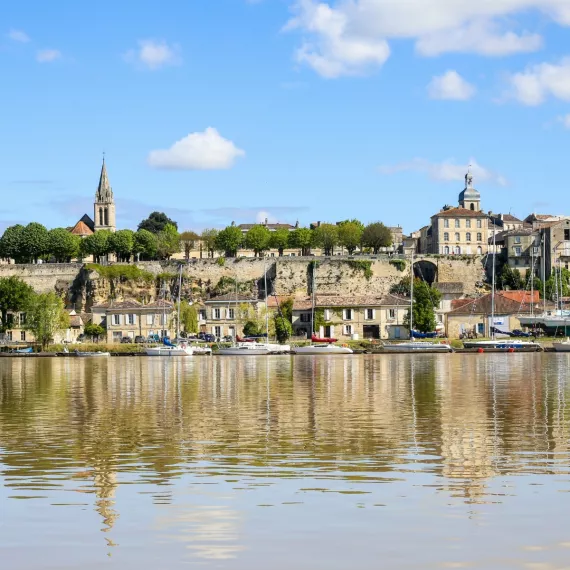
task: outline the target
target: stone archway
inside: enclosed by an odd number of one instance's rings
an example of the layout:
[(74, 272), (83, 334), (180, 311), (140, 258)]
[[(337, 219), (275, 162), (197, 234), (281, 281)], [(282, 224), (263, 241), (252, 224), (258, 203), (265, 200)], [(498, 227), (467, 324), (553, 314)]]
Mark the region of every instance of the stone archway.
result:
[(431, 286), (437, 281), (437, 266), (433, 262), (425, 260), (421, 260), (416, 262), (415, 261), (413, 268), (415, 277), (421, 279), (427, 283)]

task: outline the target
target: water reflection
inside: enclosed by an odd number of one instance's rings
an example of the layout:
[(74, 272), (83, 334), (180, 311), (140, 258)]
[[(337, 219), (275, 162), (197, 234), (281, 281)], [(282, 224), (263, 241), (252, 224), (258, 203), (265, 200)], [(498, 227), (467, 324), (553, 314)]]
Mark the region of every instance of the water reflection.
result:
[[(89, 555), (129, 553), (116, 563), (132, 563), (135, 555), (128, 542), (132, 533), (149, 541), (145, 547), (173, 562), (189, 558), (251, 565), (253, 553), (264, 559), (257, 538), (270, 528), (279, 533), (287, 519), (329, 525), (330, 509), (383, 507), (393, 518), (375, 520), (375, 524), (390, 525), (402, 515), (398, 507), (404, 499), (424, 506), (431, 520), (444, 529), (449, 505), (462, 505), (464, 517), (472, 519), (494, 504), (506, 509), (528, 506), (523, 487), (530, 493), (550, 484), (556, 493), (570, 492), (567, 400), (569, 355), (522, 354), (518, 355), (438, 355), (320, 358), (315, 357), (155, 359), (0, 359), (0, 473), (5, 511), (24, 525), (34, 504), (49, 506), (50, 536), (65, 532), (82, 533)], [(372, 519), (352, 513), (347, 533), (359, 533)], [(99, 545), (89, 512), (96, 514), (105, 545)], [(24, 562), (22, 568), (49, 568), (39, 560)], [(443, 549), (433, 553), (434, 564), (444, 564)], [(145, 556), (138, 563), (138, 568), (155, 567)], [(391, 561), (394, 568), (411, 562), (405, 557)], [(279, 540), (296, 542), (300, 537), (285, 533)], [(315, 539), (330, 541), (331, 529)], [(406, 511), (412, 522), (421, 514)], [(290, 514), (270, 514), (277, 507)], [(46, 531), (38, 522), (39, 537)]]

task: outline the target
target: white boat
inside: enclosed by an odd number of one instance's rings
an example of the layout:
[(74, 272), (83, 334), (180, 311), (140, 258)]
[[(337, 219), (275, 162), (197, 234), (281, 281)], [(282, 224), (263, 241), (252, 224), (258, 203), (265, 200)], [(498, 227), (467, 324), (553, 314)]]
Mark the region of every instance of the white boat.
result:
[(566, 338), (566, 340), (561, 342), (555, 342), (553, 343), (553, 347), (556, 352), (570, 352), (570, 338)]
[(71, 353), (69, 353), (69, 355), (79, 357), (110, 357), (110, 353), (108, 352), (91, 352), (79, 351), (75, 351)]
[(291, 352), (294, 354), (317, 355), (338, 354), (353, 354), (353, 350), (347, 347), (329, 343), (325, 343), (321, 344), (313, 344), (306, 346), (292, 347)]
[(480, 349), (513, 350), (517, 350), (538, 351), (543, 349), (540, 344), (532, 341), (528, 341), (496, 339), (494, 340), (468, 341), (463, 341), (464, 348), (469, 349)]
[(201, 345), (191, 345), (192, 350), (194, 355), (210, 355), (212, 354), (212, 350), (210, 347)]
[(229, 347), (220, 348), (216, 353), (220, 355), (241, 355), (249, 356), (266, 355), (270, 353), (265, 343), (256, 343), (240, 342), (242, 343), (237, 343)]
[(194, 349), (185, 345), (181, 344), (177, 346), (171, 346), (165, 345), (154, 347), (149, 347), (145, 349), (146, 356), (192, 356)]
[(448, 353), (453, 351), (452, 347), (448, 344), (443, 343), (437, 344), (438, 343), (421, 342), (410, 340), (412, 341), (392, 344), (384, 344), (383, 349), (385, 351), (421, 353)]

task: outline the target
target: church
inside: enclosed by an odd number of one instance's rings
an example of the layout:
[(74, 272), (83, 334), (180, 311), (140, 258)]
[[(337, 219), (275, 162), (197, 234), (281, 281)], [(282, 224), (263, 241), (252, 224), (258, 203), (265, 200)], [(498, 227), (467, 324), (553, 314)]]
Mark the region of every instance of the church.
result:
[(109, 182), (105, 160), (103, 159), (99, 182), (95, 196), (93, 212), (93, 219), (86, 213), (73, 227), (68, 228), (71, 233), (84, 238), (100, 230), (108, 230), (112, 232), (116, 232), (116, 221), (115, 204), (112, 189)]

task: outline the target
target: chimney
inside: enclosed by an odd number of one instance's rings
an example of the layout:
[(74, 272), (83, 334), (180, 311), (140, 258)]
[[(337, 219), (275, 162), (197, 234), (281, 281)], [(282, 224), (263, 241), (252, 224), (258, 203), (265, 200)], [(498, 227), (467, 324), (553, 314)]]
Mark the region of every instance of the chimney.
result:
[(265, 218), (265, 226), (269, 225), (268, 224), (268, 218)]

